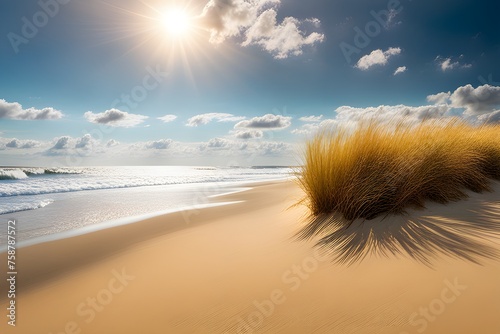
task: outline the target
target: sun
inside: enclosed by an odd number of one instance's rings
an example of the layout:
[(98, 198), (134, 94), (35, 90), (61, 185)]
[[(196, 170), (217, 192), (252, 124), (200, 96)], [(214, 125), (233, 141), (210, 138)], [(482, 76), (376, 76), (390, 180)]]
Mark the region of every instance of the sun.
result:
[(188, 33), (191, 28), (191, 19), (186, 10), (180, 9), (171, 9), (164, 12), (161, 19), (161, 24), (166, 33), (173, 37), (178, 38), (185, 37)]

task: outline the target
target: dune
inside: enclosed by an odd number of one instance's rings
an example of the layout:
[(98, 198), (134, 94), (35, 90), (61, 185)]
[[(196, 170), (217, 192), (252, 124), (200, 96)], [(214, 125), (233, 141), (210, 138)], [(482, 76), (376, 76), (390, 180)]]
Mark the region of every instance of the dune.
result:
[[(424, 210), (408, 210), (406, 214), (381, 217), (366, 222), (354, 221), (349, 227), (335, 230), (330, 239), (319, 248), (315, 246), (318, 240), (297, 240), (296, 235), (304, 227), (308, 214), (305, 206), (290, 207), (305, 194), (294, 182), (272, 182), (256, 185), (248, 191), (217, 198), (217, 201), (242, 201), (236, 204), (170, 214), (73, 237), (25, 247), (18, 249), (17, 306), (16, 327), (9, 326), (4, 314), (0, 333), (93, 333), (341, 333), (497, 333), (500, 329), (500, 264), (500, 183), (493, 182), (493, 192), (470, 193), (468, 199), (444, 205), (430, 202)], [(6, 315), (7, 297), (3, 287), (0, 307)], [(0, 267), (6, 268), (6, 253), (0, 253)]]

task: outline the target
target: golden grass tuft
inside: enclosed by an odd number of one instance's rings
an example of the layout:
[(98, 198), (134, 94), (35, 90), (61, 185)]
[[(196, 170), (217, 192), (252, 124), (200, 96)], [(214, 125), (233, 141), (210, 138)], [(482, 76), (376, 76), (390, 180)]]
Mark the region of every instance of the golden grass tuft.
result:
[(446, 203), (467, 198), (466, 190), (481, 192), (490, 190), (491, 179), (500, 180), (500, 125), (474, 126), (456, 119), (449, 121), (424, 121), (418, 125), (408, 125), (403, 122), (396, 124), (383, 124), (372, 121), (360, 124), (355, 130), (323, 130), (306, 143), (303, 168), (299, 171), (298, 182), (307, 195), (301, 202), (308, 206), (313, 217), (340, 214), (349, 223), (359, 218), (369, 220), (382, 215), (404, 213), (407, 208), (423, 208), (426, 201)]

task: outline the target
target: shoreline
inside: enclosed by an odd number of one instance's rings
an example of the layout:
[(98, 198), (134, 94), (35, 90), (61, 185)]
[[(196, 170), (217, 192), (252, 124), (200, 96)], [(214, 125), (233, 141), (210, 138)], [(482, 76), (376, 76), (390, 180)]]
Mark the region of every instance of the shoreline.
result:
[[(21, 254), (26, 250), (28, 254), (23, 257), (32, 259), (38, 257), (39, 251), (49, 253), (58, 249), (72, 248), (78, 244), (78, 249), (72, 252), (75, 257), (83, 261), (85, 256), (86, 243), (106, 243), (111, 239), (120, 249), (135, 243), (147, 241), (152, 238), (179, 231), (185, 228), (191, 228), (192, 220), (196, 218), (198, 224), (199, 214), (222, 210), (231, 213), (238, 210), (234, 208), (230, 208), (246, 202), (239, 196), (256, 188), (291, 183), (291, 181), (282, 180), (280, 181), (268, 181), (248, 182), (246, 186), (253, 185), (242, 191), (233, 191), (215, 196), (216, 202), (190, 206), (185, 208), (167, 210), (105, 222), (38, 238), (19, 242), (16, 247)], [(126, 232), (127, 238), (123, 242), (114, 235)], [(2, 265), (6, 256), (3, 248), (0, 252), (0, 265)], [(148, 225), (149, 231), (142, 231), (142, 225)], [(94, 256), (100, 257), (98, 253), (103, 253), (101, 248), (100, 252), (93, 253)], [(113, 249), (106, 249), (106, 252), (114, 253)], [(67, 268), (71, 267), (70, 263), (64, 262)], [(162, 224), (161, 220), (166, 220), (170, 223)], [(5, 296), (0, 296), (1, 301)]]
[[(3, 333), (58, 333), (68, 331), (97, 334), (117, 332), (124, 333), (310, 333), (420, 333), (467, 333), (474, 332), (489, 333), (500, 325), (497, 313), (500, 297), (498, 286), (500, 269), (498, 258), (481, 258), (479, 264), (462, 257), (448, 257), (445, 250), (435, 249), (431, 254), (432, 268), (410, 255), (371, 253), (362, 260), (350, 266), (337, 263), (314, 247), (314, 241), (297, 241), (294, 237), (308, 212), (304, 207), (291, 207), (303, 194), (296, 184), (289, 182), (266, 182), (247, 191), (224, 196), (218, 200), (240, 203), (154, 217), (139, 222), (19, 249), (18, 304), (20, 315), (16, 328), (0, 324)], [(500, 251), (500, 234), (496, 226), (500, 216), (500, 183), (495, 183), (495, 193), (472, 194), (470, 199), (445, 206), (430, 204), (426, 211), (413, 213), (414, 218), (428, 219), (441, 226), (453, 228), (457, 235), (447, 236), (465, 242), (483, 242)], [(394, 233), (399, 226), (406, 228), (400, 221), (391, 218), (385, 221), (385, 230)], [(476, 224), (487, 234), (483, 235), (464, 223)], [(420, 244), (420, 248), (440, 240), (429, 238)], [(5, 296), (0, 296), (0, 308), (6, 310)], [(0, 265), (4, 265), (5, 253), (0, 253)], [(455, 228), (455, 217), (464, 220)]]
[[(220, 198), (226, 195), (248, 190), (263, 183), (274, 182), (287, 182), (287, 180), (278, 178), (264, 181), (239, 181), (209, 182), (163, 185), (130, 187), (113, 189), (86, 190), (75, 192), (47, 194), (43, 196), (50, 197), (51, 204), (41, 208), (13, 212), (0, 215), (5, 220), (18, 217), (27, 223), (24, 231), (19, 232), (25, 235), (18, 242), (19, 247), (50, 241), (86, 233), (123, 224), (128, 224), (151, 218), (155, 216), (181, 211), (196, 210), (214, 205), (220, 205)], [(183, 196), (182, 200), (174, 199), (173, 203), (168, 204), (168, 198), (161, 209), (162, 203), (158, 202), (155, 209), (149, 212), (128, 214), (124, 216), (116, 210), (111, 214), (118, 217), (108, 217), (104, 216), (103, 220), (84, 226), (80, 219), (77, 226), (67, 229), (70, 217), (64, 212), (59, 210), (72, 210), (71, 205), (78, 206), (79, 198), (83, 198), (84, 202), (90, 202), (89, 196), (117, 196), (113, 194), (150, 193), (155, 193), (175, 196), (175, 191), (186, 192), (192, 192), (192, 197)], [(50, 212), (50, 216), (58, 221), (54, 224), (54, 220), (48, 220), (44, 216), (43, 231), (48, 230), (48, 234), (32, 233), (30, 228), (37, 230), (41, 226), (34, 226), (31, 222), (38, 221), (38, 214), (46, 215), (46, 212)], [(1, 245), (0, 252), (6, 251), (6, 246)], [(2, 232), (0, 237), (7, 237)], [(59, 223), (62, 230), (58, 231)], [(66, 203), (70, 199), (69, 207)], [(59, 217), (60, 212), (63, 218)]]
[[(179, 212), (184, 212), (194, 210), (198, 210), (215, 207), (240, 203), (240, 201), (226, 202), (203, 204), (159, 211), (151, 213), (116, 219), (82, 227), (75, 229), (42, 236), (22, 241), (17, 244), (17, 249), (46, 243), (79, 236), (91, 233), (95, 233), (100, 231), (130, 224), (139, 223), (142, 221)], [(0, 248), (0, 253), (5, 252), (6, 248)]]

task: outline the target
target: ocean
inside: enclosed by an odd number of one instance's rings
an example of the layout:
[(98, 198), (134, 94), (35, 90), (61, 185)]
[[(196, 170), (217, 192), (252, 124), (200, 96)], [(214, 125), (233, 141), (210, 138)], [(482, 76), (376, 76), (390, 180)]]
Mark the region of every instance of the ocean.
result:
[(6, 240), (8, 220), (15, 219), (17, 227), (17, 240), (21, 246), (88, 232), (116, 224), (128, 223), (152, 216), (170, 212), (222, 204), (209, 203), (209, 198), (229, 193), (247, 190), (249, 184), (253, 182), (290, 179), (294, 170), (287, 167), (269, 167), (233, 168), (169, 166), (152, 166), (150, 167), (89, 167), (67, 168), (0, 168), (0, 240)]

